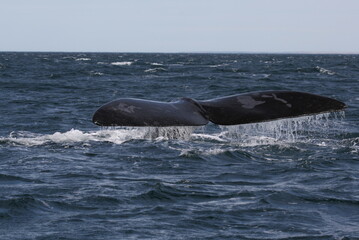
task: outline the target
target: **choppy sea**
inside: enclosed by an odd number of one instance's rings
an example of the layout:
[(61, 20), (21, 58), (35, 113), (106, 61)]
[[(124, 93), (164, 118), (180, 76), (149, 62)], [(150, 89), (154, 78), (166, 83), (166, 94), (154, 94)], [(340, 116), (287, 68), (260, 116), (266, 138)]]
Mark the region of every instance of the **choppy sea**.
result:
[[(351, 240), (359, 237), (359, 55), (299, 55), (244, 54), (66, 53), (40, 53), (2, 52), (0, 59), (0, 239), (18, 240), (27, 239), (41, 240), (50, 239), (76, 240), (83, 239), (295, 239)], [(205, 127), (151, 128), (105, 128), (94, 125), (91, 121), (92, 115), (99, 106), (117, 98), (128, 97), (162, 101), (171, 101), (185, 96), (200, 100), (260, 90), (298, 90), (335, 98), (346, 103), (349, 107), (343, 112), (269, 122), (225, 127), (209, 124)]]

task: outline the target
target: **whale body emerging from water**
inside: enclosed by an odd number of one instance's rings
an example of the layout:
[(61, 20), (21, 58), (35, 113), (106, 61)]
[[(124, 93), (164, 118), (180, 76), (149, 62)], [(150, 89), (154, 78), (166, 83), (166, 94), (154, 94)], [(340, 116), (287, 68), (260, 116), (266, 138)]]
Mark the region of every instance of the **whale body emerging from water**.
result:
[(262, 122), (286, 118), (290, 118), (342, 110), (347, 106), (344, 103), (334, 99), (318, 95), (303, 92), (291, 91), (264, 91), (260, 92), (253, 92), (212, 99), (199, 101), (189, 98), (183, 98), (174, 102), (163, 102), (129, 98), (123, 98), (108, 103), (102, 106), (94, 113), (92, 121), (96, 124), (102, 126), (152, 126), (156, 127), (177, 126), (199, 126), (206, 125), (209, 121), (221, 125), (233, 125)]

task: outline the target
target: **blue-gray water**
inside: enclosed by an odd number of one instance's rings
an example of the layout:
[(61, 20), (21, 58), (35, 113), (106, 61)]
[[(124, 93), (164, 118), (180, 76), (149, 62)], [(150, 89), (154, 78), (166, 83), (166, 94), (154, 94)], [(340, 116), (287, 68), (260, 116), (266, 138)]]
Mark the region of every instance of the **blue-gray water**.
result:
[[(16, 53), (0, 53), (0, 239), (257, 239), (359, 239), (359, 119), (359, 55), (288, 55), (188, 54)], [(167, 101), (186, 96), (200, 100), (257, 90), (299, 90), (335, 98), (348, 104), (345, 114), (341, 113), (225, 128), (211, 124), (201, 128), (111, 128), (100, 128), (91, 122), (92, 113), (102, 104), (120, 97), (131, 97)]]

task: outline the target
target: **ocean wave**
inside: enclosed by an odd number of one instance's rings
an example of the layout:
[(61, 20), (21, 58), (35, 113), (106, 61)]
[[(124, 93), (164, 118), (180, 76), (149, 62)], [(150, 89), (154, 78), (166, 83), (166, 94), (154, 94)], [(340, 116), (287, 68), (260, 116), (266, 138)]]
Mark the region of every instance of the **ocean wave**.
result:
[(90, 58), (77, 58), (76, 61), (89, 61), (92, 59)]
[(37, 180), (30, 179), (17, 176), (15, 176), (4, 174), (0, 174), (0, 181), (2, 184), (7, 183), (21, 182), (22, 183), (32, 183), (36, 182), (37, 183), (41, 183), (41, 181)]
[(101, 72), (91, 71), (90, 74), (92, 76), (101, 76), (105, 74)]
[(150, 64), (153, 66), (163, 66), (163, 64), (162, 63), (158, 63), (154, 62)]
[(121, 62), (112, 62), (109, 64), (116, 66), (129, 66), (133, 64), (133, 62), (129, 61), (125, 61)]
[(152, 68), (144, 70), (144, 72), (151, 73), (159, 72), (163, 72), (167, 70), (164, 68), (158, 67), (160, 68)]
[(230, 64), (223, 63), (221, 64), (211, 65), (208, 67), (213, 68), (228, 66)]
[(0, 217), (2, 215), (8, 217), (10, 217), (27, 213), (27, 212), (38, 213), (42, 211), (50, 211), (53, 209), (52, 208), (49, 204), (42, 200), (32, 197), (34, 196), (28, 195), (22, 195), (24, 196), (19, 196), (6, 199), (0, 199), (0, 208), (2, 209)]
[(231, 149), (229, 148), (223, 148), (222, 146), (214, 147), (200, 147), (196, 146), (198, 147), (192, 148), (178, 149), (180, 152), (179, 156), (190, 157), (198, 157), (202, 156), (204, 157), (213, 156), (217, 156), (221, 154), (231, 153)]
[(69, 59), (74, 60), (78, 59), (74, 56), (65, 56), (60, 59), (66, 60)]
[(210, 192), (204, 191), (197, 191), (193, 189), (188, 189), (185, 182), (185, 184), (178, 183), (180, 184), (162, 183), (155, 183), (154, 185), (150, 186), (150, 188), (145, 192), (133, 197), (133, 200), (148, 201), (148, 200), (153, 201), (175, 201), (179, 199), (189, 199), (193, 198), (198, 200), (209, 201), (212, 199), (220, 199), (228, 197), (226, 195), (214, 194)]

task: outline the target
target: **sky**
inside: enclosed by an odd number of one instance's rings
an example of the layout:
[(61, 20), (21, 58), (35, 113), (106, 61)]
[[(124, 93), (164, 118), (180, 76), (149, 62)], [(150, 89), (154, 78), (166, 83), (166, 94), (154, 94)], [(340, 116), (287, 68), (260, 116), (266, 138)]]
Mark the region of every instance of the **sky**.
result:
[(359, 0), (354, 0), (0, 0), (0, 51), (45, 51), (68, 52), (235, 52), (258, 53), (359, 53)]

